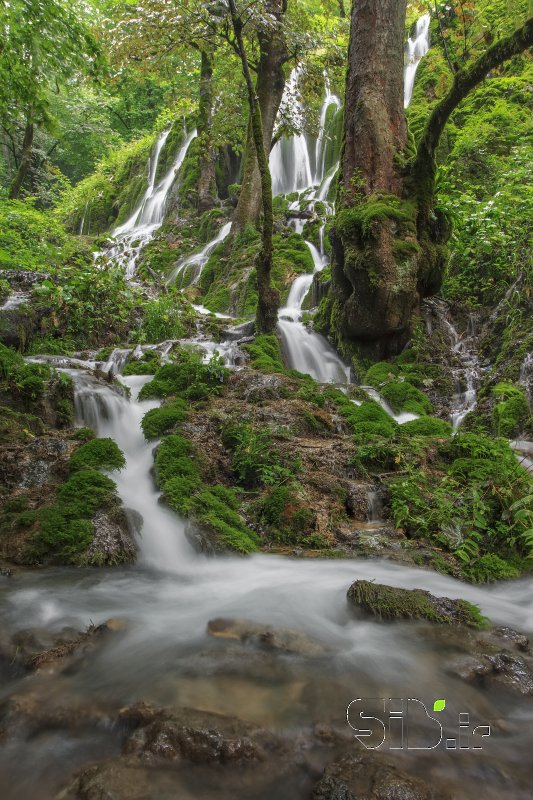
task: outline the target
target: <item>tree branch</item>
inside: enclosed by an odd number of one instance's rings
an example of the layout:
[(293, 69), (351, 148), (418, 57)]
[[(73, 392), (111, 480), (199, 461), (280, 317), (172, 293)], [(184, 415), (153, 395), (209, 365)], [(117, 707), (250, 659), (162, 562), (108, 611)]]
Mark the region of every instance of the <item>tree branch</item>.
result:
[(447, 94), (434, 108), (428, 120), (414, 160), (412, 172), (418, 185), (419, 191), (426, 195), (433, 192), (435, 169), (435, 152), (447, 121), (454, 110), (470, 91), (485, 79), (488, 73), (513, 56), (522, 52), (533, 45), (533, 18), (529, 18), (524, 25), (511, 35), (493, 45), (469, 67), (461, 69), (455, 74), (452, 86)]

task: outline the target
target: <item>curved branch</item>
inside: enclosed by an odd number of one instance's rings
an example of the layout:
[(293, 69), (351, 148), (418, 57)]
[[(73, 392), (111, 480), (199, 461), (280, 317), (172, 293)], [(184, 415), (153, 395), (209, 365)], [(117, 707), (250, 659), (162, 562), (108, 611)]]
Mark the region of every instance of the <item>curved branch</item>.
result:
[(492, 46), (469, 67), (462, 69), (455, 74), (452, 86), (448, 93), (434, 108), (427, 122), (413, 165), (413, 174), (419, 185), (421, 191), (427, 196), (428, 191), (432, 193), (432, 188), (435, 172), (435, 164), (434, 160), (436, 149), (445, 126), (451, 114), (468, 93), (484, 80), (489, 72), (513, 56), (522, 52), (533, 45), (533, 16), (512, 35), (501, 40)]

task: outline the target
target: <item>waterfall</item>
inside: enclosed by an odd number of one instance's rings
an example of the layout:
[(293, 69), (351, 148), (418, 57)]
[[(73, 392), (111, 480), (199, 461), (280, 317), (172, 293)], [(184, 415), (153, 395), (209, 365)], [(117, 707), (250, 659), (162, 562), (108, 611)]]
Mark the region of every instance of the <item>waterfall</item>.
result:
[(167, 198), (178, 171), (182, 165), (190, 145), (197, 134), (196, 129), (189, 133), (185, 133), (185, 139), (170, 169), (157, 184), (156, 179), (160, 155), (169, 135), (169, 131), (162, 133), (158, 138), (148, 164), (148, 186), (139, 204), (127, 221), (114, 230), (114, 244), (107, 252), (107, 258), (122, 267), (128, 280), (134, 277), (138, 259), (142, 250), (151, 239), (163, 222)]
[(451, 420), (454, 432), (458, 430), (465, 417), (477, 407), (477, 389), (480, 373), (480, 368), (475, 339), (475, 327), (473, 318), (469, 319), (467, 332), (466, 336), (461, 336), (454, 325), (444, 314), (442, 320), (450, 336), (452, 354), (457, 357), (460, 366), (452, 366), (451, 370), (455, 381), (456, 390), (452, 399)]
[(406, 48), (406, 64), (404, 70), (404, 108), (408, 107), (411, 101), (416, 73), (421, 60), (428, 51), (430, 46), (429, 37), (430, 15), (427, 13), (420, 17), (416, 24), (414, 38), (409, 37)]
[(214, 238), (207, 243), (201, 251), (180, 259), (167, 278), (167, 283), (174, 281), (180, 274), (184, 273), (186, 269), (193, 268), (193, 276), (191, 282), (192, 285), (197, 284), (201, 276), (202, 271), (210, 256), (219, 243), (225, 240), (229, 234), (232, 226), (231, 221), (222, 226)]

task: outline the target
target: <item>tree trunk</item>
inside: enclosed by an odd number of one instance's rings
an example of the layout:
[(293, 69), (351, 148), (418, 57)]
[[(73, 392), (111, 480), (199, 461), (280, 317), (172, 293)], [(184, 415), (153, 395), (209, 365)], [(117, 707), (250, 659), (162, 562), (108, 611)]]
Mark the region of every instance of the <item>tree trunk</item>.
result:
[(448, 254), (447, 244), (451, 231), (448, 221), (435, 205), (435, 151), (447, 120), (464, 97), (487, 76), (488, 72), (513, 55), (522, 51), (533, 43), (533, 23), (531, 19), (510, 37), (492, 46), (473, 64), (455, 74), (452, 88), (432, 112), (414, 160), (410, 164), (406, 151), (407, 140), (403, 101), (403, 61), (406, 0), (357, 0), (352, 11), (346, 94), (344, 144), (341, 160), (340, 201), (335, 226), (330, 234), (333, 248), (332, 287), (329, 313), (331, 334), (341, 348), (377, 358), (398, 353), (409, 338), (411, 320), (422, 298), (436, 293), (441, 285)]
[(198, 211), (201, 213), (213, 207), (217, 200), (217, 191), (215, 175), (215, 155), (212, 142), (213, 93), (212, 82), (214, 58), (213, 53), (202, 47), (201, 54), (200, 83), (200, 94), (198, 118), (199, 173), (197, 188), (198, 198)]
[(234, 0), (229, 0), (229, 4), (233, 27), (237, 43), (248, 93), (251, 134), (254, 142), (257, 166), (260, 178), (260, 196), (263, 211), (261, 248), (256, 263), (258, 294), (258, 302), (256, 316), (256, 332), (261, 333), (270, 333), (274, 331), (277, 321), (279, 298), (277, 291), (271, 286), (271, 279), (273, 244), (273, 214), (272, 185), (268, 159), (268, 151), (265, 146), (264, 129), (262, 118), (260, 100), (253, 85), (242, 35), (242, 22), (237, 13)]
[[(405, 268), (405, 260), (396, 258), (395, 247), (398, 238), (410, 234), (414, 240), (414, 218), (404, 199), (404, 180), (401, 165), (407, 141), (407, 133), (403, 103), (404, 33), (406, 0), (357, 0), (352, 12), (346, 91), (343, 151), (341, 157), (340, 204), (336, 227), (332, 233), (335, 258), (333, 270), (333, 297), (337, 305), (336, 320), (339, 338), (374, 342), (401, 337), (416, 300), (416, 280), (412, 270)], [(390, 207), (398, 203), (398, 212)]]
[[(283, 23), (286, 7), (286, 0), (269, 0), (269, 11), (278, 22), (278, 26), (271, 28), (268, 32), (259, 34), (260, 52), (255, 91), (261, 113), (262, 127), (262, 137), (267, 160), (270, 152), (276, 118), (283, 94), (285, 83), (283, 66), (287, 58), (287, 49), (280, 27)], [(261, 194), (261, 177), (257, 161), (253, 130), (250, 117), (243, 163), (242, 186), (233, 221), (233, 233), (243, 230), (247, 224), (257, 225), (262, 205)]]
[(10, 188), (9, 195), (9, 199), (18, 199), (22, 188), (29, 171), (31, 164), (33, 150), (34, 126), (30, 116), (28, 115), (25, 128), (21, 155), (18, 168)]

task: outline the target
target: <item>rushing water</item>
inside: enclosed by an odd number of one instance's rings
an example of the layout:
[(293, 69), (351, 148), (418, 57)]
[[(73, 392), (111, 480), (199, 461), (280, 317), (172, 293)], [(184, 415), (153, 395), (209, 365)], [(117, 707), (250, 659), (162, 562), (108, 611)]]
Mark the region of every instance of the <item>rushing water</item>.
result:
[(202, 272), (211, 254), (217, 246), (227, 238), (233, 224), (229, 222), (222, 226), (217, 234), (198, 252), (180, 259), (169, 275), (167, 281), (171, 282), (175, 281), (178, 276), (192, 270), (192, 279), (188, 282), (193, 285), (198, 283)]
[(113, 234), (114, 242), (112, 246), (106, 253), (106, 257), (123, 268), (127, 278), (133, 278), (140, 253), (153, 236), (163, 222), (167, 198), (179, 170), (185, 158), (190, 144), (197, 134), (196, 129), (190, 132), (184, 131), (184, 141), (171, 167), (159, 182), (156, 181), (159, 158), (168, 137), (169, 131), (162, 133), (158, 138), (148, 165), (148, 186), (139, 204), (128, 220), (116, 228)]
[(416, 24), (414, 38), (409, 37), (406, 48), (406, 63), (404, 71), (404, 108), (408, 107), (411, 101), (416, 73), (420, 62), (429, 49), (430, 44), (429, 39), (430, 15), (425, 14), (419, 18)]
[[(57, 631), (67, 625), (80, 629), (114, 616), (126, 621), (125, 631), (73, 671), (20, 680), (4, 685), (3, 695), (39, 690), (53, 702), (99, 703), (111, 709), (139, 700), (159, 704), (197, 707), (232, 714), (294, 734), (319, 720), (344, 729), (347, 704), (355, 697), (416, 697), (429, 703), (436, 697), (446, 697), (451, 716), (442, 722), (453, 725), (458, 713), (467, 711), (479, 723), (504, 719), (482, 753), (420, 756), (413, 766), (444, 785), (452, 785), (459, 800), (471, 799), (479, 781), (493, 775), (483, 792), (486, 798), (526, 799), (528, 793), (518, 788), (526, 779), (533, 734), (533, 714), (529, 704), (496, 691), (485, 692), (450, 675), (444, 658), (456, 647), (450, 640), (441, 640), (422, 625), (383, 625), (349, 613), (345, 593), (354, 579), (364, 578), (407, 588), (426, 588), (439, 595), (460, 596), (476, 603), (495, 621), (533, 632), (532, 580), (487, 588), (465, 585), (445, 576), (381, 560), (309, 561), (269, 556), (210, 558), (197, 554), (187, 541), (184, 522), (160, 504), (151, 476), (153, 444), (144, 441), (139, 422), (155, 401), (137, 401), (138, 390), (149, 377), (122, 378), (131, 391), (131, 400), (81, 370), (72, 370), (76, 386), (76, 408), (80, 424), (93, 425), (100, 436), (111, 436), (126, 454), (127, 468), (114, 475), (123, 504), (142, 516), (138, 564), (133, 568), (109, 570), (51, 569), (22, 574), (0, 584), (4, 633), (32, 626)], [(111, 729), (105, 726), (89, 735), (64, 729), (28, 740), (22, 734), (13, 737), (0, 760), (0, 778), (7, 800), (50, 799), (78, 765), (115, 754), (118, 745)], [(328, 658), (314, 663), (300, 657), (272, 656), (257, 660), (250, 648), (228, 648), (205, 634), (208, 620), (220, 616), (241, 618), (300, 630), (323, 642), (329, 650)], [(220, 798), (249, 796), (226, 793), (221, 776)], [(310, 797), (300, 789), (289, 795), (296, 800)], [(280, 792), (260, 796), (275, 800), (287, 796)]]

